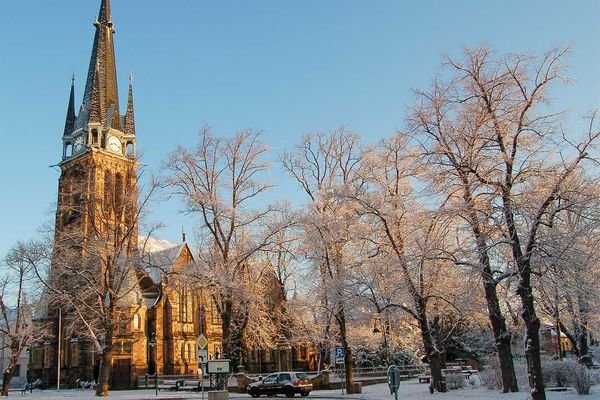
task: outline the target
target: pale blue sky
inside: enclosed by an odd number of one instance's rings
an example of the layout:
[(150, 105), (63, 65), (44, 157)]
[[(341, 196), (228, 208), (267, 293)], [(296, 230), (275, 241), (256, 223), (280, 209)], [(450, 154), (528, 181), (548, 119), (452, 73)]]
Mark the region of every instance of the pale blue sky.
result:
[[(411, 88), (425, 88), (438, 69), (443, 54), (459, 55), (463, 47), (487, 43), (499, 52), (540, 52), (553, 46), (573, 45), (569, 75), (577, 80), (573, 85), (554, 91), (556, 109), (569, 108), (572, 117), (567, 121), (577, 130), (576, 118), (600, 104), (600, 0), (568, 1), (402, 1), (304, 0), (290, 1), (112, 0), (112, 15), (116, 30), (116, 52), (122, 109), (126, 99), (127, 77), (133, 72), (138, 149), (149, 173), (160, 173), (160, 163), (177, 144), (192, 145), (200, 128), (208, 123), (218, 135), (227, 135), (246, 127), (265, 130), (264, 140), (271, 145), (273, 160), (285, 148), (294, 145), (304, 132), (329, 130), (344, 124), (370, 140), (389, 135), (402, 128), (407, 106), (412, 101)], [(60, 161), (61, 145), (71, 74), (76, 75), (76, 104), (80, 104), (94, 34), (93, 21), (99, 7), (99, 0), (2, 0), (0, 10), (0, 257), (18, 240), (32, 239), (43, 220), (52, 220), (59, 173), (50, 167)], [(179, 203), (171, 201), (155, 205), (153, 218), (169, 225), (161, 234), (168, 239), (179, 241), (182, 223), (189, 233), (194, 222), (178, 213)], [(270, 197), (295, 196), (288, 179), (275, 169), (269, 178), (281, 186)]]

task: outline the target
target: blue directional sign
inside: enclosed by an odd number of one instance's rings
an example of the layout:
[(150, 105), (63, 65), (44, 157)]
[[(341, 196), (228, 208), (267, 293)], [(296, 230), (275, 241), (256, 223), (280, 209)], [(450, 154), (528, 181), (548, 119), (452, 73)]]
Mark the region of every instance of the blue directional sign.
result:
[(335, 350), (335, 360), (336, 364), (340, 364), (344, 363), (345, 353), (345, 349), (342, 347), (336, 347)]

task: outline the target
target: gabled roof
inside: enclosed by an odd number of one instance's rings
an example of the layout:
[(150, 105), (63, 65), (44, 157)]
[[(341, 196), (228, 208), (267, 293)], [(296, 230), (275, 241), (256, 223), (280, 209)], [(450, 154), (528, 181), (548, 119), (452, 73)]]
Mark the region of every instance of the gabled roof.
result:
[(182, 255), (186, 253), (190, 255), (193, 260), (193, 254), (187, 243), (176, 244), (170, 241), (149, 236), (140, 238), (139, 243), (140, 250), (143, 255), (144, 268), (154, 283), (161, 283), (164, 275), (172, 272), (175, 265)]

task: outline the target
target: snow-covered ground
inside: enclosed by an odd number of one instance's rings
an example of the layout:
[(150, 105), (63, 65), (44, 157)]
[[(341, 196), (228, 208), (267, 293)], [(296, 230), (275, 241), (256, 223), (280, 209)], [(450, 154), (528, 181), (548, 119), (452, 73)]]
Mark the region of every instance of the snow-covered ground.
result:
[[(504, 394), (481, 387), (468, 387), (443, 393), (429, 394), (428, 385), (419, 383), (415, 380), (409, 380), (401, 383), (398, 395), (398, 400), (485, 400), (489, 399), (510, 400), (525, 400), (529, 398), (527, 392)], [(363, 387), (363, 394), (345, 395), (340, 390), (312, 391), (306, 400), (329, 399), (380, 400), (393, 400), (394, 396), (390, 394), (387, 383)], [(139, 400), (146, 399), (202, 399), (202, 393), (160, 392), (157, 397), (153, 390), (137, 390), (135, 391), (114, 391), (110, 393), (110, 398)], [(58, 393), (54, 390), (47, 390), (24, 394), (11, 394), (11, 397), (43, 399), (49, 400), (70, 399), (90, 399), (94, 398), (92, 391), (71, 390), (62, 390)], [(600, 385), (595, 385), (589, 396), (579, 396), (573, 389), (566, 392), (547, 392), (547, 400), (600, 400)], [(230, 393), (229, 399), (249, 399), (250, 395)], [(206, 392), (203, 399), (208, 399)], [(281, 394), (278, 398), (286, 398)]]

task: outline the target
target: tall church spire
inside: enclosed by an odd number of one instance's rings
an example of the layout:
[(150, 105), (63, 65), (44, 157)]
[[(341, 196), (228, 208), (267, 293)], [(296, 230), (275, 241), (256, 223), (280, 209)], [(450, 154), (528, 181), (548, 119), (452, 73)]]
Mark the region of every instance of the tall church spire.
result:
[(71, 86), (69, 99), (65, 124), (64, 131), (64, 136), (70, 135), (74, 131), (76, 115), (75, 116), (74, 93), (74, 77), (73, 75)]
[(100, 10), (98, 16), (98, 21), (104, 23), (109, 23), (111, 22), (110, 1), (108, 0), (101, 0)]
[[(99, 13), (94, 23), (96, 29), (82, 105), (82, 111), (77, 120), (77, 127), (84, 127), (89, 123), (95, 123), (121, 130), (121, 119), (119, 113), (118, 91), (113, 37), (114, 31), (110, 10), (110, 0), (101, 0)], [(100, 115), (95, 112), (91, 112), (93, 94), (98, 96)], [(112, 104), (113, 111), (111, 121), (105, 121), (106, 117), (111, 117), (109, 112)], [(91, 120), (93, 114), (95, 119)]]

